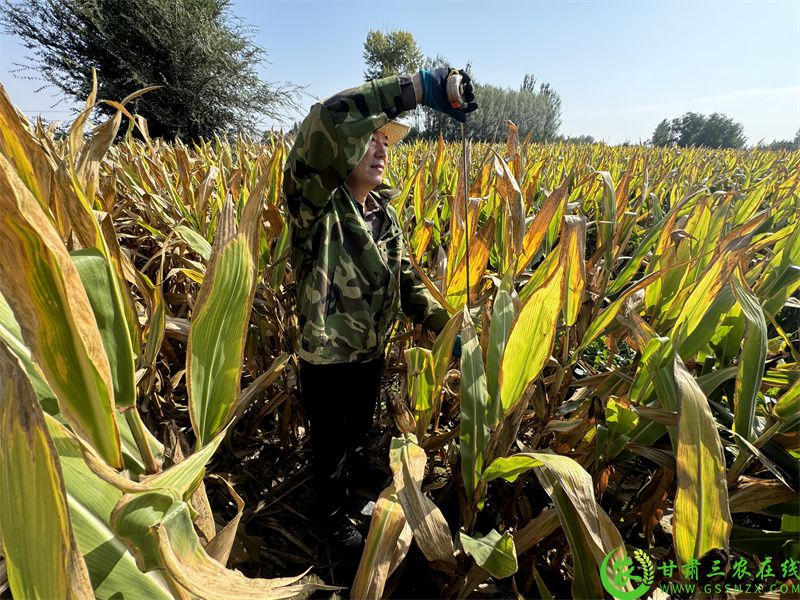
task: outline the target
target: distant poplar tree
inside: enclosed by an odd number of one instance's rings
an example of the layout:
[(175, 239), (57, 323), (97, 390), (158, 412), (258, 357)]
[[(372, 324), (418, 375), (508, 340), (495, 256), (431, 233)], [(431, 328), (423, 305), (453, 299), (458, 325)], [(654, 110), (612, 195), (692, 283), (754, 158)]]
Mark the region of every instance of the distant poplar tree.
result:
[(422, 66), (423, 56), (412, 33), (401, 30), (386, 32), (375, 30), (370, 30), (364, 43), (364, 49), (363, 56), (366, 66), (364, 73), (364, 79), (369, 80), (386, 77), (393, 75), (413, 74)]

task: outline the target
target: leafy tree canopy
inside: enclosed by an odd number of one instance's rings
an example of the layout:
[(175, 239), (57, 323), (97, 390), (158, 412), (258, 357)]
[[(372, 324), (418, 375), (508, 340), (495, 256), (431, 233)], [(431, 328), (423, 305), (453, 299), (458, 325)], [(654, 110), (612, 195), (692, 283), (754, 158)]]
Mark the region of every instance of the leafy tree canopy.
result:
[(132, 108), (148, 120), (149, 134), (160, 137), (205, 138), (217, 133), (255, 127), (257, 115), (276, 116), (295, 103), (297, 87), (278, 86), (261, 80), (257, 70), (265, 58), (265, 51), (252, 42), (248, 29), (230, 12), (230, 0), (61, 0), (26, 0), (22, 2), (3, 0), (0, 18), (8, 33), (19, 35), (32, 54), (30, 67), (38, 68), (45, 80), (76, 100), (84, 100), (91, 90), (91, 67), (97, 69), (99, 98), (118, 100), (142, 88), (155, 85), (163, 86), (134, 101)]
[(792, 151), (796, 150), (800, 150), (800, 130), (799, 128), (793, 140), (775, 140), (764, 148), (771, 150), (779, 151), (784, 150)]
[(671, 120), (664, 119), (657, 125), (650, 142), (655, 146), (703, 147), (712, 148), (742, 148), (746, 140), (743, 134), (743, 126), (720, 113), (714, 113), (708, 116), (693, 112), (688, 112), (681, 116)]
[(366, 80), (417, 72), (423, 63), (423, 56), (414, 37), (410, 32), (401, 30), (386, 32), (375, 30), (370, 30), (365, 41), (363, 55), (366, 65), (364, 76)]

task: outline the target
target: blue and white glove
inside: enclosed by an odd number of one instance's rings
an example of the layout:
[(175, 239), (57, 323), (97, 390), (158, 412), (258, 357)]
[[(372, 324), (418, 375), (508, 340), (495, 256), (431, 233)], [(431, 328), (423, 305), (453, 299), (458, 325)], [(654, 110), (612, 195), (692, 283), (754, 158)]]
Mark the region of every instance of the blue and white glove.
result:
[[(460, 122), (466, 122), (466, 115), (478, 108), (470, 78), (464, 70), (451, 69), (447, 67), (440, 67), (435, 69), (419, 71), (423, 90), (422, 104), (450, 116)], [(462, 109), (456, 104), (451, 104), (447, 96), (447, 80), (450, 75), (458, 72), (462, 77), (462, 81), (464, 96), (467, 106)]]

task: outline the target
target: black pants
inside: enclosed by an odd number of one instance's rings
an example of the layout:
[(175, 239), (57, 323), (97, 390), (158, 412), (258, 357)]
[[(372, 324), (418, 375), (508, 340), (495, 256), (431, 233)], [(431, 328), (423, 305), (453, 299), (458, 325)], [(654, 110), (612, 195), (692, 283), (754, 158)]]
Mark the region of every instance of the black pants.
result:
[(353, 476), (366, 467), (366, 453), (368, 433), (373, 420), (384, 362), (383, 357), (370, 362), (315, 365), (300, 359), (300, 383), (303, 406), (310, 423), (310, 432), (313, 469), (323, 514), (327, 516), (342, 511), (349, 496)]

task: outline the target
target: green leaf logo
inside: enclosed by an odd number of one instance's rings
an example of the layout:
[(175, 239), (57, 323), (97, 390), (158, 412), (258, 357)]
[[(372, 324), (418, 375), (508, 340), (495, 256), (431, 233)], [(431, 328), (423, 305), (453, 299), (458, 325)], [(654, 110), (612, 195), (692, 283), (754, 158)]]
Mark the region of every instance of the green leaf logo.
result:
[[(618, 600), (635, 600), (646, 594), (654, 580), (654, 568), (651, 560), (643, 550), (635, 550), (634, 556), (639, 564), (643, 573), (642, 577), (634, 574), (633, 561), (627, 557), (615, 560), (612, 564), (611, 571), (613, 579), (609, 577), (608, 563), (614, 553), (619, 550), (621, 545), (605, 556), (600, 567), (600, 579), (605, 589), (610, 595)], [(642, 582), (630, 591), (626, 591), (626, 586), (633, 582)]]
[(643, 573), (642, 581), (645, 585), (650, 586), (653, 584), (654, 578), (654, 566), (649, 556), (641, 549), (634, 550), (634, 557), (641, 566)]

